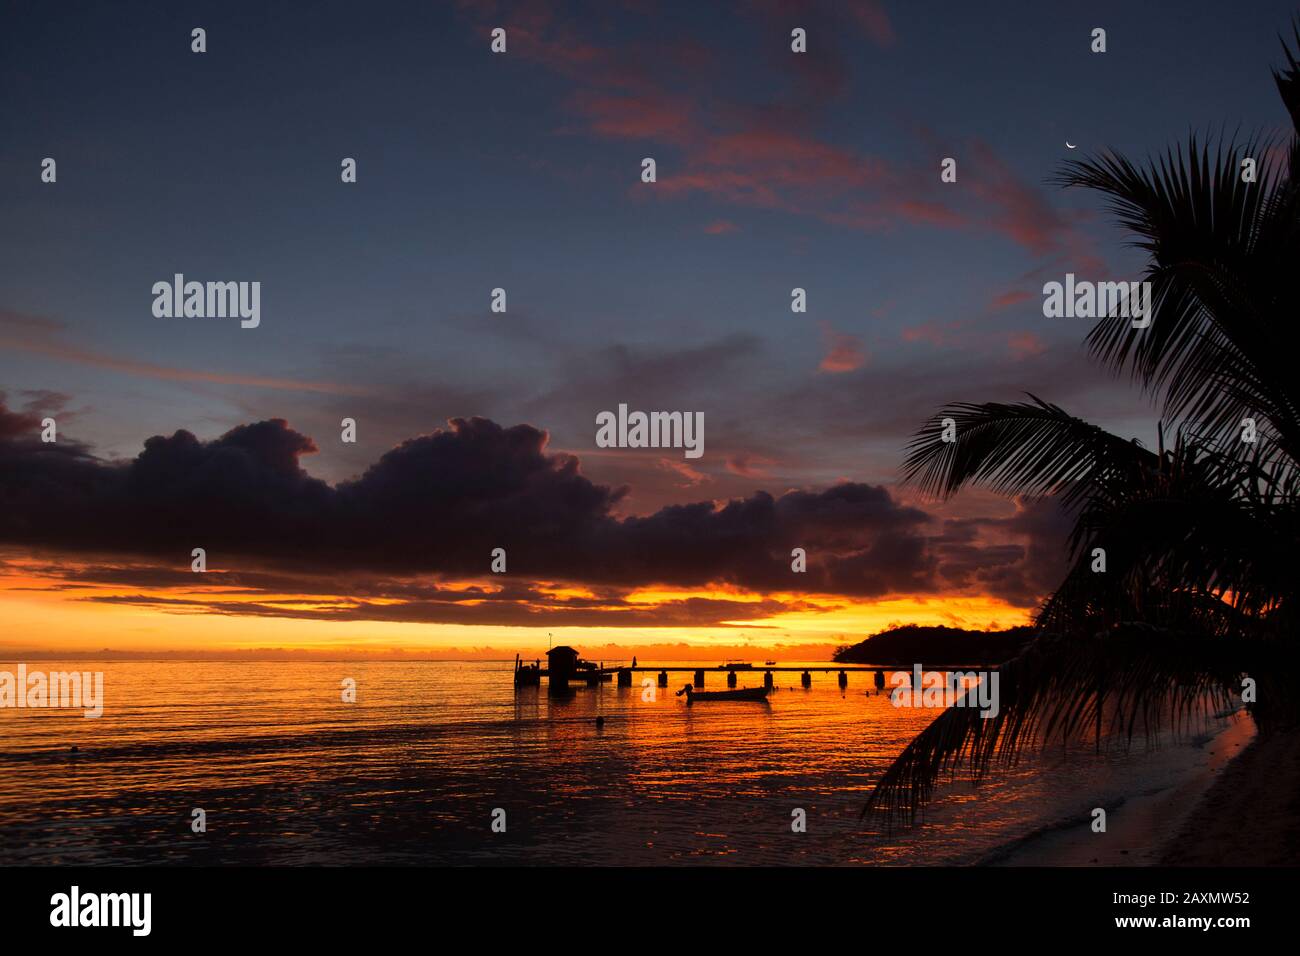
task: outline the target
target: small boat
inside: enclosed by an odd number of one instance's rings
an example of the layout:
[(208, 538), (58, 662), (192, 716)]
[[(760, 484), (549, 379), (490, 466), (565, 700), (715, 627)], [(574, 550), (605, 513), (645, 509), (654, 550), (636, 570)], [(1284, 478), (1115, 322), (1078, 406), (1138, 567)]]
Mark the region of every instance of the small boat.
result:
[(769, 688), (765, 687), (746, 688), (720, 691), (697, 691), (690, 685), (685, 685), (682, 690), (677, 692), (677, 696), (686, 695), (686, 703), (691, 704), (696, 701), (764, 701), (769, 693)]
[(764, 662), (765, 666), (771, 666), (776, 664), (776, 661), (772, 660), (768, 660)]

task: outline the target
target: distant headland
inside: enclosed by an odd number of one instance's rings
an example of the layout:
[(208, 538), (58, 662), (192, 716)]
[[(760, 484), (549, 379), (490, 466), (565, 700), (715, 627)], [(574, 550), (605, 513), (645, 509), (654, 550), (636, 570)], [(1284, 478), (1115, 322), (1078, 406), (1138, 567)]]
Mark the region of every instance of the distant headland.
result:
[(942, 626), (905, 625), (882, 631), (854, 645), (838, 647), (831, 657), (834, 662), (873, 664), (908, 664), (930, 662), (962, 662), (999, 663), (1013, 657), (1033, 633), (1033, 628), (1026, 625), (995, 631), (980, 631)]

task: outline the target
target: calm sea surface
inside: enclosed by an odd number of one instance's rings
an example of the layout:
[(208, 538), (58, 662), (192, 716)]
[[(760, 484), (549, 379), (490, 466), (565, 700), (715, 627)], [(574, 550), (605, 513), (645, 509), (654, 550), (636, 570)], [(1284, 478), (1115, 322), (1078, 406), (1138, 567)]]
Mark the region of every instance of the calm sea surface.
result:
[[(977, 788), (959, 782), (943, 788), (923, 827), (872, 833), (857, 819), (868, 787), (935, 711), (896, 709), (883, 694), (868, 695), (869, 675), (853, 674), (842, 696), (833, 674), (814, 674), (811, 691), (798, 688), (798, 673), (778, 674), (782, 688), (765, 703), (698, 703), (690, 708), (672, 694), (690, 675), (678, 675), (648, 703), (640, 687), (579, 689), (569, 698), (549, 698), (545, 690), (513, 690), (510, 662), (111, 663), (30, 661), (29, 670), (103, 670), (106, 708), (100, 719), (84, 719), (80, 711), (0, 709), (0, 864), (110, 863), (257, 864), (928, 864), (973, 862), (1001, 845), (1130, 796), (1168, 785), (1182, 770), (1190, 743), (1099, 757), (1087, 752), (1037, 757)], [(343, 679), (357, 681), (357, 703), (341, 702)], [(207, 833), (190, 831), (194, 808), (206, 811)], [(791, 832), (792, 810), (807, 813), (807, 833)], [(491, 832), (494, 809), (505, 810), (506, 833)], [(725, 674), (708, 672), (707, 689), (725, 688)], [(747, 675), (740, 686), (761, 684), (760, 675)]]

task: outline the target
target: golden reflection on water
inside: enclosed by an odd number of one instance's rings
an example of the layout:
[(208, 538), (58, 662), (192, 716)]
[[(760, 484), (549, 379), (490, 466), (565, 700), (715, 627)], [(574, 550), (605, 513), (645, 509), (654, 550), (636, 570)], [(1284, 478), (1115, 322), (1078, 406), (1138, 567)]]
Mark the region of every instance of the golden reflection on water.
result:
[[(867, 788), (936, 711), (894, 707), (865, 674), (852, 674), (842, 695), (834, 673), (814, 673), (812, 689), (799, 688), (799, 673), (778, 673), (778, 690), (765, 702), (686, 702), (672, 695), (690, 676), (676, 673), (646, 701), (639, 672), (634, 687), (580, 688), (565, 698), (511, 686), (512, 662), (169, 662), (30, 662), (29, 669), (104, 671), (105, 709), (101, 719), (84, 719), (78, 711), (0, 709), (0, 863), (527, 863), (667, 864), (700, 861), (740, 863), (929, 863), (969, 861), (1018, 834), (1080, 808), (1087, 788), (1118, 787), (1134, 759), (1075, 757), (1064, 770), (1046, 770), (1032, 759), (990, 787), (949, 786), (922, 828), (873, 834), (857, 819)], [(189, 829), (194, 807), (207, 813), (208, 832), (198, 836)], [(807, 833), (793, 833), (790, 814), (796, 807), (807, 811)], [(506, 833), (489, 828), (494, 808), (507, 811)], [(342, 702), (344, 679), (356, 680), (356, 703)], [(709, 671), (706, 689), (725, 688), (725, 673)], [(740, 686), (761, 684), (761, 674), (740, 674)]]

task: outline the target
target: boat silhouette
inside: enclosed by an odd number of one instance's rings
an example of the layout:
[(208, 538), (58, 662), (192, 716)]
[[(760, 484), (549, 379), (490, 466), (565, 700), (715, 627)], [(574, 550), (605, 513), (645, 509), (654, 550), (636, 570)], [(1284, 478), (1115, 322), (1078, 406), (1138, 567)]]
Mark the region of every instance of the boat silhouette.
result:
[(675, 696), (685, 695), (687, 704), (691, 704), (697, 701), (764, 701), (769, 693), (769, 688), (765, 687), (748, 688), (720, 691), (708, 691), (696, 690), (690, 685), (685, 685)]

